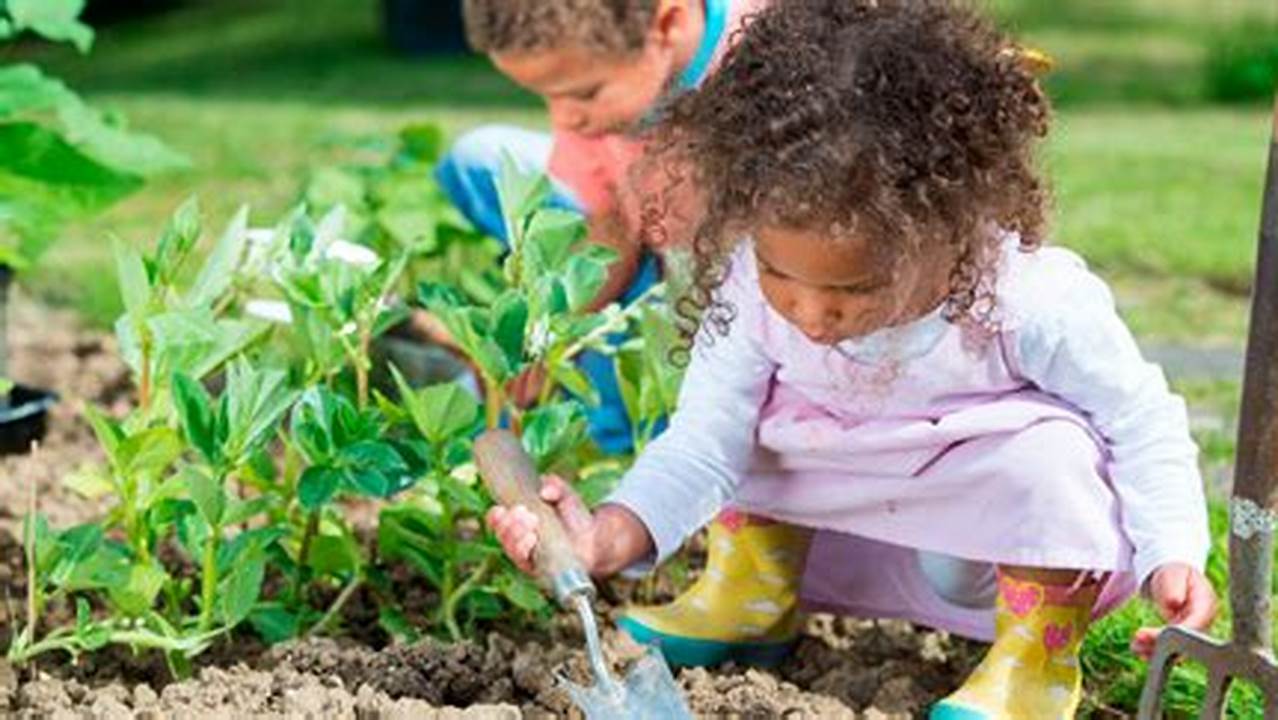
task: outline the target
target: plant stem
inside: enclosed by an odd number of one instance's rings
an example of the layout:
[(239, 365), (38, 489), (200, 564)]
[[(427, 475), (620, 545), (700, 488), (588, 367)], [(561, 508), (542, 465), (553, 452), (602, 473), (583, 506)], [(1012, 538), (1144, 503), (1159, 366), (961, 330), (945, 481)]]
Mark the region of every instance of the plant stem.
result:
[(150, 342), (144, 333), (141, 344), (141, 372), (139, 384), (139, 403), (143, 413), (148, 412), (151, 406), (152, 384), (151, 351)]
[(500, 384), (483, 375), (482, 380), (485, 389), (484, 396), (486, 416), (486, 424), (488, 429), (494, 429), (499, 428), (504, 400), (504, 394)]
[(477, 584), (481, 582), (491, 569), (493, 558), (488, 556), (460, 585), (446, 595), (444, 606), (444, 622), (453, 640), (457, 641), (462, 639), (462, 634), (456, 618), (456, 610), (459, 603)]
[[(37, 504), (37, 489), (35, 477), (33, 473), (30, 478), (28, 505), (28, 518), (24, 541), (26, 545), (27, 585), (27, 624), (22, 633), (28, 642), (35, 637), (38, 616), (37, 609), (37, 599), (35, 529)], [(33, 445), (33, 458), (39, 451), (39, 445), (37, 441)]]
[(360, 410), (365, 409), (368, 403), (369, 389), (369, 374), (370, 370), (369, 355), (372, 338), (371, 328), (367, 325), (361, 325), (359, 332), (359, 355), (354, 360), (357, 384), (357, 403)]
[(588, 333), (569, 346), (562, 355), (562, 361), (568, 361), (573, 359), (582, 352), (611, 334), (623, 330), (640, 307), (649, 300), (657, 297), (664, 293), (664, 287), (661, 283), (648, 288), (638, 297), (633, 300), (628, 306), (597, 328)]
[(205, 545), (202, 568), (202, 578), (201, 583), (202, 601), (199, 627), (201, 632), (206, 632), (211, 629), (213, 620), (213, 607), (216, 599), (217, 581), (217, 542), (220, 535), (220, 527), (213, 526)]
[(325, 630), (337, 617), (363, 582), (363, 578), (357, 574), (343, 589), (322, 618), (305, 633), (303, 637), (310, 637)]
[(302, 595), (302, 583), (311, 544), (318, 530), (320, 519), (320, 511), (317, 509), (310, 512), (301, 542), (294, 581), (294, 602), (300, 602)]

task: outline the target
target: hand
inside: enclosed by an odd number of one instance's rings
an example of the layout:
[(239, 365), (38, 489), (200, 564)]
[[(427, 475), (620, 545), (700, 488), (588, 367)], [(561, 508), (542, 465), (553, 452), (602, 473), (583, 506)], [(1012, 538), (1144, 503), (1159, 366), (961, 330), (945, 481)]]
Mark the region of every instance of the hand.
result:
[[(1215, 591), (1203, 573), (1185, 563), (1170, 563), (1159, 567), (1151, 576), (1147, 585), (1150, 598), (1165, 621), (1170, 625), (1175, 625), (1198, 631), (1206, 631), (1216, 616), (1218, 603)], [(1161, 628), (1141, 628), (1135, 634), (1131, 645), (1133, 652), (1148, 660), (1153, 654), (1156, 641)]]
[(507, 395), (516, 406), (522, 409), (527, 409), (537, 402), (541, 393), (547, 382), (547, 373), (543, 365), (538, 364), (531, 367), (509, 382), (506, 389)]
[[(592, 515), (578, 495), (559, 477), (546, 476), (539, 495), (543, 501), (554, 507), (577, 556), (586, 570), (593, 576), (606, 576), (628, 566), (651, 551), (652, 541), (644, 525), (632, 512), (618, 505), (605, 505)], [(486, 519), (490, 528), (498, 538), (507, 554), (523, 572), (536, 574), (532, 556), (538, 540), (538, 518), (525, 506), (504, 507), (496, 506), (488, 512)]]

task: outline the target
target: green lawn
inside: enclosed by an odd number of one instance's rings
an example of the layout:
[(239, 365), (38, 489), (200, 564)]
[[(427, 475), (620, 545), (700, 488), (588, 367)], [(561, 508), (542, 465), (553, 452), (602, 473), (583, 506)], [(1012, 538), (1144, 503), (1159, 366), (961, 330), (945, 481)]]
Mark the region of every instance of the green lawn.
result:
[[(44, 297), (75, 305), (94, 323), (107, 324), (119, 310), (110, 273), (105, 272), (110, 235), (141, 241), (157, 231), (170, 210), (189, 194), (198, 194), (215, 223), (242, 203), (251, 203), (265, 222), (292, 203), (308, 169), (334, 156), (332, 141), (353, 135), (390, 132), (407, 121), (436, 120), (453, 134), (483, 121), (544, 125), (536, 99), (518, 90), (477, 57), (422, 61), (395, 57), (380, 41), (376, 3), (371, 0), (224, 0), (192, 3), (178, 12), (101, 31), (94, 53), (87, 59), (65, 49), (27, 53), (102, 105), (121, 111), (135, 127), (156, 133), (192, 157), (193, 170), (161, 180), (102, 217), (74, 227), (28, 282)], [(1240, 295), (1250, 279), (1267, 124), (1264, 108), (1220, 109), (1139, 103), (1120, 105), (1083, 103), (1068, 89), (1075, 76), (1101, 84), (1133, 78), (1152, 85), (1193, 58), (1215, 30), (1261, 14), (1271, 0), (1247, 0), (1205, 5), (1187, 0), (1053, 3), (995, 0), (1005, 22), (1058, 56), (1061, 66), (1051, 82), (1062, 103), (1057, 129), (1044, 158), (1059, 196), (1055, 238), (1085, 254), (1113, 280), (1137, 331), (1150, 336), (1236, 342), (1244, 324)], [(1088, 58), (1118, 67), (1130, 56), (1159, 71), (1106, 73)]]

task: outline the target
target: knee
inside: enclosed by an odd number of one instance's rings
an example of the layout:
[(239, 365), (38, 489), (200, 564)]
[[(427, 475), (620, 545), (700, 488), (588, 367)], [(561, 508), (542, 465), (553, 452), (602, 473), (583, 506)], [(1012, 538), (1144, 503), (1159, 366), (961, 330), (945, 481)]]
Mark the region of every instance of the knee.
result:
[(1009, 469), (1004, 480), (1012, 484), (1012, 495), (1035, 506), (1074, 497), (1079, 487), (1094, 485), (1099, 489), (1103, 484), (1102, 452), (1095, 439), (1088, 430), (1073, 422), (1053, 421), (1038, 424), (1019, 432), (1007, 440), (1002, 449), (1001, 466)]
[(503, 150), (508, 144), (510, 128), (499, 125), (485, 125), (471, 129), (456, 139), (440, 162), (440, 173), (448, 172), (461, 173), (479, 171), (494, 173), (499, 169)]
[(921, 551), (917, 554), (919, 566), (930, 587), (940, 597), (950, 603), (964, 608), (981, 609), (992, 607), (996, 596), (996, 576), (994, 566), (988, 563), (974, 562), (936, 553)]

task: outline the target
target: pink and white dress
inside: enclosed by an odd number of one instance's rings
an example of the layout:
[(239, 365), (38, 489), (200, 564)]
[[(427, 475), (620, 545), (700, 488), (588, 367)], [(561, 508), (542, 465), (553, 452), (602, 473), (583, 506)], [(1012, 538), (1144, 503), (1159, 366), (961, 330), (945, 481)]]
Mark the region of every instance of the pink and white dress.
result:
[(1170, 392), (1161, 370), (1143, 359), (1105, 284), (1070, 251), (1050, 247), (1026, 254), (1009, 238), (999, 274), (994, 333), (977, 339), (936, 312), (915, 322), (829, 347), (813, 343), (768, 306), (760, 291), (753, 253), (748, 243), (736, 257), (721, 296), (737, 310), (726, 337), (699, 338), (669, 430), (648, 447), (608, 501), (628, 507), (642, 519), (655, 541), (656, 556), (630, 570), (636, 573), (666, 559), (725, 505), (818, 530), (804, 578), (803, 597), (809, 606), (867, 617), (900, 617), (984, 640), (993, 636), (992, 603), (966, 602), (937, 587), (947, 558), (967, 576), (1001, 564), (1096, 571), (1109, 577), (1095, 610), (1102, 614), (1131, 595), (1158, 566), (1174, 561), (1202, 569), (1209, 546), (1205, 498), (1183, 401)]

